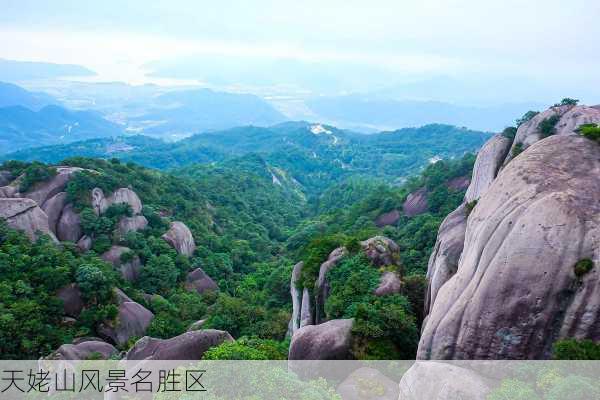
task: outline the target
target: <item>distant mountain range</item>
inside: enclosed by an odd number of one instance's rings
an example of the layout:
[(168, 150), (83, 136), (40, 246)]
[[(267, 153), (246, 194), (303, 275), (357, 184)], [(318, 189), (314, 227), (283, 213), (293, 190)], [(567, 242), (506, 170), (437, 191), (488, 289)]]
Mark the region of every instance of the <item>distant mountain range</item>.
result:
[(0, 59), (0, 81), (15, 82), (38, 79), (48, 79), (66, 77), (95, 76), (95, 72), (83, 66), (70, 64), (60, 64), (41, 62), (30, 62)]
[(47, 94), (39, 92), (31, 92), (24, 89), (19, 86), (10, 83), (0, 82), (0, 107), (21, 106), (37, 111), (45, 106), (53, 104), (58, 104), (58, 100)]

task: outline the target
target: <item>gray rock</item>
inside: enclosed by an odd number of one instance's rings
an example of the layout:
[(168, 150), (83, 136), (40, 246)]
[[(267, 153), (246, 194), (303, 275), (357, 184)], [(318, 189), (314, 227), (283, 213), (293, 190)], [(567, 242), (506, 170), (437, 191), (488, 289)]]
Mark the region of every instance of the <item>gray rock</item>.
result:
[(513, 141), (499, 134), (489, 139), (480, 150), (477, 155), (476, 161), (473, 170), (471, 182), (465, 195), (465, 202), (471, 202), (480, 198), (483, 193), (487, 190), (495, 178), (507, 155)]
[(36, 183), (32, 188), (21, 196), (34, 200), (38, 205), (43, 206), (46, 201), (57, 194), (64, 191), (68, 182), (73, 174), (82, 170), (82, 168), (74, 167), (64, 167), (60, 166), (55, 168), (57, 169), (57, 174), (52, 178), (50, 180)]
[(62, 241), (69, 241), (76, 244), (83, 235), (83, 232), (81, 226), (81, 221), (79, 216), (74, 210), (72, 204), (67, 204), (63, 209), (62, 213), (59, 220), (57, 224), (56, 230), (58, 239)]
[(400, 293), (402, 287), (402, 283), (400, 278), (397, 273), (389, 271), (382, 274), (379, 285), (374, 292), (374, 295), (379, 296), (383, 296), (392, 294), (396, 294)]
[(206, 351), (225, 342), (230, 342), (234, 340), (229, 333), (225, 331), (207, 329), (209, 330), (202, 330), (190, 331), (175, 337), (168, 339), (157, 339), (146, 336), (136, 342), (134, 346), (127, 352), (126, 359), (129, 360), (200, 360)]
[(142, 210), (142, 202), (134, 191), (128, 188), (120, 188), (107, 198), (101, 188), (94, 188), (91, 193), (91, 197), (92, 207), (98, 216), (99, 215), (103, 214), (107, 208), (114, 204), (119, 204), (124, 203), (129, 204), (134, 215), (140, 214)]
[(206, 323), (207, 319), (202, 319), (193, 323), (188, 327), (187, 331), (196, 331), (202, 329), (203, 325)]
[(109, 339), (118, 345), (123, 345), (127, 343), (130, 338), (143, 336), (154, 318), (154, 314), (138, 303), (125, 301), (119, 305), (118, 314), (115, 321), (106, 321), (98, 326), (98, 333), (103, 336)]
[(178, 253), (184, 255), (189, 256), (193, 255), (196, 248), (195, 242), (191, 232), (187, 226), (184, 223), (177, 221), (171, 223), (170, 229), (161, 237), (174, 248), (176, 249)]
[(187, 274), (185, 285), (186, 290), (202, 294), (208, 291), (218, 291), (218, 286), (201, 268), (197, 268)]
[(351, 332), (353, 323), (353, 319), (338, 319), (329, 321), (319, 325), (308, 325), (300, 329), (293, 335), (290, 346), (289, 355), (289, 360), (342, 360), (352, 358), (350, 353), (352, 342), (352, 337)]
[(329, 294), (331, 288), (326, 278), (327, 273), (339, 263), (348, 253), (347, 249), (344, 247), (338, 247), (330, 253), (327, 260), (320, 266), (318, 278), (315, 284), (315, 323), (318, 324), (325, 320), (324, 306)]
[(91, 192), (91, 201), (92, 207), (96, 215), (101, 215), (105, 212), (109, 205), (107, 200), (102, 189), (98, 188), (94, 188)]
[(76, 284), (72, 283), (62, 288), (57, 291), (57, 297), (63, 301), (63, 313), (68, 316), (76, 318), (79, 316), (84, 307), (84, 303), (82, 299), (80, 290)]
[(383, 236), (376, 236), (360, 243), (363, 251), (369, 260), (376, 266), (400, 266), (400, 254), (398, 245), (392, 240)]
[(138, 256), (134, 255), (131, 261), (123, 262), (121, 258), (123, 254), (131, 251), (131, 249), (127, 247), (114, 245), (106, 252), (101, 255), (102, 259), (112, 264), (115, 268), (119, 269), (123, 278), (131, 282), (136, 281), (139, 277), (142, 266), (141, 262)]
[(375, 221), (375, 225), (380, 228), (386, 226), (391, 225), (395, 225), (398, 221), (399, 220), (401, 215), (399, 211), (397, 210), (392, 210), (392, 211), (382, 214), (377, 217)]
[(308, 325), (312, 325), (314, 322), (312, 311), (311, 301), (310, 294), (307, 288), (304, 288), (302, 294), (302, 302), (300, 312), (300, 328)]
[[(534, 144), (505, 168), (482, 197), (468, 220), (464, 248), (456, 274), (441, 287), (434, 302), (422, 335), (417, 355), (419, 359), (541, 359), (550, 357), (552, 342), (565, 337), (600, 341), (600, 284), (598, 267), (600, 224), (600, 145), (580, 136), (556, 135)], [(575, 276), (574, 265), (582, 259), (594, 259), (595, 267), (582, 277)]]
[(600, 110), (596, 108), (584, 106), (576, 106), (565, 112), (555, 127), (557, 135), (565, 135), (574, 134), (576, 129), (581, 125), (592, 123), (600, 123)]
[(17, 186), (11, 185), (7, 185), (9, 186), (0, 187), (0, 198), (10, 198), (19, 197), (18, 188)]
[(9, 227), (22, 231), (32, 240), (37, 240), (38, 233), (49, 235), (52, 239), (56, 241), (54, 234), (51, 231), (48, 224), (48, 217), (40, 207), (33, 200), (25, 198), (0, 198), (0, 218), (5, 219)]
[(138, 216), (128, 217), (123, 217), (119, 222), (117, 229), (120, 236), (123, 237), (130, 232), (136, 232), (144, 229), (147, 227), (148, 223), (147, 219), (143, 216), (139, 215)]
[(118, 354), (118, 350), (110, 344), (99, 340), (89, 340), (74, 344), (65, 344), (59, 347), (49, 358), (55, 360), (86, 360), (93, 356), (95, 360), (98, 358), (106, 360)]
[(440, 288), (456, 273), (461, 255), (463, 250), (465, 235), (467, 224), (467, 217), (464, 203), (461, 206), (447, 216), (440, 226), (436, 242), (429, 260), (427, 273), (428, 283), (428, 287), (425, 302), (425, 313), (428, 314), (430, 309), (434, 302)]
[(462, 177), (457, 177), (450, 180), (446, 182), (446, 186), (450, 189), (457, 191), (459, 191), (466, 190), (469, 186), (471, 181), (470, 177), (466, 176), (460, 176)]
[(10, 184), (14, 178), (10, 171), (4, 170), (0, 170), (0, 187), (6, 186)]
[(67, 203), (67, 192), (60, 192), (55, 195), (47, 200), (42, 207), (43, 211), (47, 214), (48, 218), (48, 222), (50, 230), (55, 234), (57, 233), (57, 225), (59, 221), (63, 211), (63, 209)]
[(403, 205), (403, 211), (406, 216), (411, 217), (424, 213), (428, 210), (428, 194), (426, 188), (421, 188), (416, 191), (409, 194), (406, 200)]
[(398, 400), (399, 392), (398, 384), (374, 368), (362, 367), (353, 372), (338, 386), (336, 390), (343, 400)]
[(302, 305), (302, 290), (298, 287), (300, 284), (301, 273), (304, 263), (299, 261), (293, 268), (291, 276), (290, 288), (290, 292), (292, 300), (292, 316), (289, 324), (288, 333), (289, 336), (293, 335), (300, 327), (300, 317)]
[(114, 297), (116, 300), (118, 305), (120, 305), (126, 302), (133, 302), (133, 300), (128, 296), (119, 288), (114, 288), (113, 293)]
[(81, 237), (77, 243), (77, 248), (83, 253), (87, 252), (88, 251), (92, 248), (93, 244), (91, 237), (85, 235)]

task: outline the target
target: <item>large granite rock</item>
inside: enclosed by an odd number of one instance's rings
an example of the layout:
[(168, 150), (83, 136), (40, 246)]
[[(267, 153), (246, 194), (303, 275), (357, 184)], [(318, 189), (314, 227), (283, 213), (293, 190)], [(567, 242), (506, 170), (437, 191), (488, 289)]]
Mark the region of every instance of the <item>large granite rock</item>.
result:
[(406, 216), (411, 217), (424, 213), (428, 210), (428, 193), (426, 188), (421, 188), (416, 191), (409, 194), (403, 205), (403, 211)]
[(117, 229), (120, 236), (123, 237), (130, 232), (136, 232), (144, 229), (147, 227), (148, 223), (147, 219), (141, 215), (130, 217), (125, 217), (121, 218), (118, 224)]
[(461, 176), (459, 177), (453, 178), (446, 182), (446, 186), (450, 189), (455, 191), (459, 191), (466, 190), (469, 186), (471, 182), (471, 181), (470, 177), (466, 176)]
[(292, 316), (289, 324), (288, 331), (289, 336), (293, 335), (300, 327), (300, 319), (302, 304), (302, 288), (299, 288), (300, 284), (301, 273), (304, 263), (299, 261), (293, 268), (291, 276), (290, 287), (290, 292), (292, 300)]
[(47, 214), (49, 227), (52, 232), (56, 234), (57, 232), (57, 226), (63, 211), (63, 209), (67, 203), (67, 192), (60, 192), (55, 195), (46, 201), (42, 207), (43, 211)]
[(22, 197), (29, 198), (35, 201), (38, 205), (43, 206), (46, 201), (57, 194), (64, 191), (68, 182), (73, 174), (82, 170), (82, 168), (74, 167), (64, 167), (60, 166), (56, 168), (57, 174), (49, 180), (36, 183), (32, 188), (25, 193), (22, 194)]
[[(456, 274), (439, 289), (423, 331), (417, 355), (419, 359), (540, 359), (550, 357), (552, 342), (567, 337), (600, 341), (600, 273), (598, 269), (600, 224), (600, 145), (580, 136), (555, 135), (534, 144), (506, 166), (480, 200), (468, 219), (463, 252)], [(585, 274), (576, 274), (574, 266), (583, 259), (594, 260), (593, 268)]]
[(377, 217), (375, 221), (375, 225), (380, 228), (386, 226), (390, 225), (394, 225), (397, 223), (401, 216), (400, 212), (397, 210), (392, 210), (392, 211), (385, 213), (382, 214)]
[(368, 259), (376, 266), (393, 266), (391, 265), (400, 266), (400, 250), (397, 244), (392, 240), (383, 236), (376, 236), (360, 243), (363, 251)]
[(57, 291), (57, 297), (63, 301), (63, 313), (67, 316), (75, 318), (79, 317), (80, 314), (84, 307), (84, 303), (81, 294), (80, 290), (76, 284), (70, 284), (62, 288)]
[(564, 113), (562, 117), (556, 125), (555, 127), (557, 135), (565, 135), (574, 134), (577, 128), (583, 124), (600, 123), (600, 109), (584, 106), (576, 106)]
[(362, 367), (353, 372), (337, 387), (336, 392), (340, 395), (343, 400), (398, 400), (399, 392), (398, 384), (383, 374), (378, 369), (367, 367)]
[(319, 274), (315, 286), (315, 323), (318, 324), (325, 320), (324, 306), (329, 294), (331, 288), (326, 278), (327, 273), (333, 268), (340, 263), (340, 261), (349, 253), (345, 247), (338, 247), (330, 253), (327, 260), (320, 265)]
[(106, 321), (98, 326), (98, 333), (104, 337), (108, 338), (114, 343), (118, 345), (123, 345), (127, 343), (130, 338), (143, 336), (154, 318), (154, 314), (138, 303), (125, 301), (119, 305), (118, 314), (115, 321)]
[(350, 352), (352, 344), (352, 332), (353, 319), (336, 319), (317, 325), (308, 325), (298, 330), (292, 338), (289, 353), (289, 360), (342, 360), (351, 358)]
[(19, 197), (19, 190), (18, 186), (11, 184), (11, 185), (0, 187), (0, 198), (10, 198)]
[(494, 136), (485, 143), (478, 153), (474, 167), (471, 181), (465, 195), (465, 202), (471, 202), (480, 198), (483, 193), (487, 190), (495, 178), (507, 155), (513, 141), (500, 134)]
[(60, 241), (70, 241), (76, 244), (83, 235), (83, 229), (82, 231), (80, 216), (74, 210), (72, 204), (67, 204), (63, 209), (62, 213), (56, 227), (57, 236)]
[(218, 291), (218, 286), (201, 268), (197, 268), (187, 274), (185, 285), (186, 290), (202, 294), (208, 291)]
[(93, 242), (90, 236), (86, 235), (85, 235), (81, 237), (77, 243), (77, 248), (78, 248), (80, 252), (84, 253), (88, 251), (92, 248), (93, 244)]
[(383, 296), (392, 294), (396, 294), (400, 293), (402, 287), (402, 283), (400, 278), (396, 272), (387, 271), (382, 274), (380, 278), (380, 282), (378, 286), (374, 291), (374, 295), (379, 296)]
[(464, 203), (445, 218), (439, 228), (436, 242), (429, 260), (427, 273), (428, 285), (427, 293), (425, 301), (425, 314), (428, 314), (430, 309), (434, 302), (440, 288), (456, 273), (463, 248), (467, 223), (467, 217)]
[(88, 341), (83, 341), (76, 344), (65, 344), (59, 347), (49, 358), (55, 360), (86, 360), (91, 358), (96, 359), (108, 359), (118, 354), (118, 350), (111, 344), (97, 340), (86, 340)]
[(95, 188), (92, 190), (91, 197), (92, 207), (98, 215), (103, 214), (107, 208), (114, 204), (119, 204), (124, 203), (129, 204), (134, 215), (140, 214), (142, 210), (142, 202), (134, 191), (128, 188), (119, 188), (107, 198), (101, 188)]
[(48, 217), (35, 201), (27, 198), (0, 198), (0, 218), (4, 219), (11, 228), (22, 231), (32, 240), (37, 239), (39, 233), (49, 235), (53, 240), (57, 240), (51, 231), (48, 224)]
[(126, 353), (126, 360), (200, 360), (206, 351), (225, 342), (230, 342), (234, 340), (229, 333), (225, 331), (208, 329), (206, 330), (200, 330), (190, 331), (169, 339), (157, 339), (146, 336), (136, 342), (134, 346)]
[(102, 259), (110, 263), (121, 272), (122, 277), (128, 281), (132, 282), (137, 280), (141, 271), (142, 265), (138, 255), (133, 255), (133, 258), (129, 261), (123, 263), (122, 255), (131, 251), (131, 249), (127, 247), (114, 245), (106, 252), (101, 255)]
[(196, 248), (195, 242), (191, 232), (187, 226), (184, 223), (177, 221), (171, 223), (170, 229), (161, 237), (174, 248), (176, 249), (178, 253), (184, 255), (189, 256), (193, 255)]

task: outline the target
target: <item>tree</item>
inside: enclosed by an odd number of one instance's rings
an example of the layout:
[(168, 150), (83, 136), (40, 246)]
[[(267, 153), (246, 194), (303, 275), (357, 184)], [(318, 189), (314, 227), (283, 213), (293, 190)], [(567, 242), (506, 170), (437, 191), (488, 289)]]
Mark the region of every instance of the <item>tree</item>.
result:
[(111, 290), (113, 286), (110, 278), (106, 276), (104, 272), (97, 265), (89, 264), (83, 264), (76, 270), (76, 281), (81, 291), (83, 299), (92, 304), (98, 304), (111, 298)]
[(176, 285), (179, 273), (172, 259), (166, 255), (162, 255), (151, 258), (141, 271), (139, 281), (139, 286), (148, 293), (168, 294)]

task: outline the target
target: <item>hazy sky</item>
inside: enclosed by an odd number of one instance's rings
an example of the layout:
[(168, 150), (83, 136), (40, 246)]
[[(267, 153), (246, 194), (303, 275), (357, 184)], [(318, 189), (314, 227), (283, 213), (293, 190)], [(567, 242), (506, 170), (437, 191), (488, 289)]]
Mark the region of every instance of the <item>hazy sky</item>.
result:
[[(363, 90), (367, 84), (390, 84), (424, 78), (444, 76), (482, 80), (515, 77), (522, 83), (530, 79), (541, 85), (554, 85), (580, 90), (600, 84), (600, 0), (488, 1), (483, 0), (357, 1), (348, 0), (292, 1), (160, 1), (68, 1), (0, 0), (0, 58), (80, 64), (99, 72), (103, 78), (138, 82), (142, 81), (141, 69), (160, 65), (167, 74), (199, 79), (218, 73), (221, 63), (229, 62), (243, 70), (245, 64), (255, 69), (273, 63), (284, 61), (300, 71), (306, 65), (320, 68), (330, 76), (344, 76), (348, 91)], [(192, 66), (199, 76), (181, 69), (184, 65)]]

